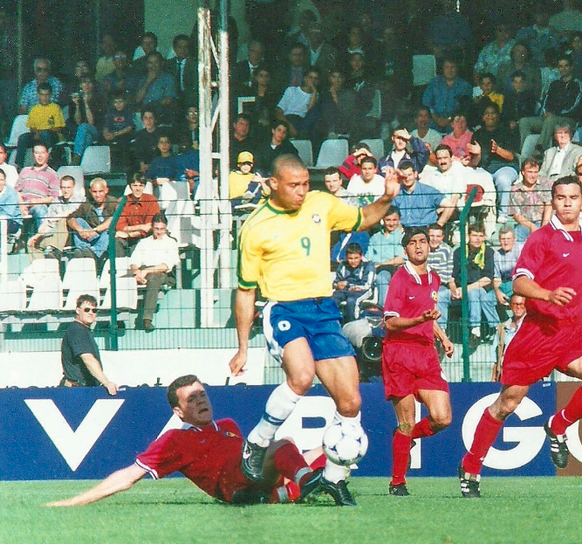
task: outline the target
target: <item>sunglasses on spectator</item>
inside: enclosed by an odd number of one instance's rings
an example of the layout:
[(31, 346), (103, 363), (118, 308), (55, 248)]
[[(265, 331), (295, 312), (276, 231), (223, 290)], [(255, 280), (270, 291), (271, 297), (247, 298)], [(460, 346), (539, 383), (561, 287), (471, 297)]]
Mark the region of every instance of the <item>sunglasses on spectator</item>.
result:
[(83, 307), (83, 312), (86, 313), (91, 313), (96, 314), (98, 313), (98, 309), (94, 307), (85, 307), (84, 309)]

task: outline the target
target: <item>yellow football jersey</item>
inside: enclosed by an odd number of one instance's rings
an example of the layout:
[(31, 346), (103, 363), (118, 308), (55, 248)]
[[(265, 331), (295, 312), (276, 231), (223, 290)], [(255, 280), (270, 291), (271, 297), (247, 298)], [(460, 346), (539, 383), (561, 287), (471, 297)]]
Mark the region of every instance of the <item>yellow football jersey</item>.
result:
[(328, 296), (332, 294), (330, 275), (330, 231), (335, 230), (354, 231), (358, 229), (362, 218), (360, 209), (347, 205), (331, 194), (314, 191), (308, 193), (301, 209), (294, 211), (287, 211), (276, 208), (269, 200), (252, 213), (242, 227), (239, 242), (239, 260), (238, 267), (239, 287), (246, 289), (259, 287), (263, 296), (274, 301), (289, 301)]

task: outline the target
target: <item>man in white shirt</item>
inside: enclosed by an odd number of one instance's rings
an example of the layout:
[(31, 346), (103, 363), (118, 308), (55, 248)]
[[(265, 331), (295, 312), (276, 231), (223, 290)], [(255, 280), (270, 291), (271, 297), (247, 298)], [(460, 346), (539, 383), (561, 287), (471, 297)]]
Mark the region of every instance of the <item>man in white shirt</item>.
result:
[(140, 240), (131, 256), (130, 269), (138, 284), (146, 286), (142, 320), (143, 328), (147, 333), (154, 330), (152, 319), (156, 309), (158, 294), (163, 285), (174, 286), (176, 282), (172, 271), (179, 263), (179, 254), (177, 241), (167, 235), (167, 220), (163, 214), (156, 214), (152, 220), (153, 236)]
[(4, 171), (6, 178), (6, 185), (12, 188), (14, 188), (18, 179), (18, 173), (16, 169), (13, 165), (7, 163), (8, 154), (4, 145), (0, 143), (0, 168)]
[(435, 150), (435, 156), (437, 163), (437, 169), (433, 171), (431, 175), (423, 177), (422, 182), (431, 186), (447, 196), (450, 202), (451, 207), (462, 209), (464, 204), (467, 187), (467, 175), (465, 167), (458, 161), (453, 161), (453, 153), (451, 148), (445, 144), (439, 144)]
[(577, 161), (582, 155), (582, 146), (572, 143), (572, 128), (567, 122), (556, 125), (554, 132), (554, 136), (557, 146), (551, 147), (545, 151), (542, 165), (538, 176), (543, 179), (545, 178), (554, 181), (559, 178), (570, 175), (574, 175)]
[(347, 191), (353, 195), (360, 196), (359, 200), (360, 206), (366, 205), (380, 198), (384, 193), (384, 187), (385, 181), (383, 177), (377, 174), (377, 160), (373, 157), (364, 157), (360, 162), (360, 166), (362, 173), (361, 175), (354, 175), (350, 180), (347, 187)]

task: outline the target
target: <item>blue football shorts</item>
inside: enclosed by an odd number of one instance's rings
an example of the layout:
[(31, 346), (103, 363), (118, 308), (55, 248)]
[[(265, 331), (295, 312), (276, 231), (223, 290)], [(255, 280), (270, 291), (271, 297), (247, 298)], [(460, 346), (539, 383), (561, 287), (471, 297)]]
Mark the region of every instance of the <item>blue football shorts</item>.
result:
[(298, 338), (306, 338), (315, 361), (350, 356), (355, 356), (354, 348), (343, 334), (341, 328), (341, 315), (335, 302), (329, 297), (315, 298), (289, 302), (277, 302), (269, 301), (263, 309), (263, 327), (269, 350), (272, 355), (280, 361), (282, 360), (283, 350), (286, 344)]

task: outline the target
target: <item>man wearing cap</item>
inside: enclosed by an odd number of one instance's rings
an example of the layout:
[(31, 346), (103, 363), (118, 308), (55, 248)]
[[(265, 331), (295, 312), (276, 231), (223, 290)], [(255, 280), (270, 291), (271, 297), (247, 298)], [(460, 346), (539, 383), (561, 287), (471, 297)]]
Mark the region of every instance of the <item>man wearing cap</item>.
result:
[[(421, 139), (411, 135), (405, 127), (398, 127), (394, 132), (391, 138), (393, 143), (393, 149), (387, 156), (379, 161), (378, 168), (381, 175), (385, 176), (387, 167), (399, 168), (402, 161), (408, 160), (414, 165), (414, 169), (419, 173), (423, 170), (427, 163), (430, 154), (429, 150)], [(411, 150), (406, 149), (410, 142)]]
[[(396, 271), (389, 285), (384, 308), (384, 318), (386, 334), (382, 358), (382, 372), (386, 399), (392, 401), (398, 422), (393, 438), (393, 465), (389, 493), (394, 496), (409, 496), (405, 476), (413, 440), (431, 436), (447, 427), (452, 419), (448, 382), (444, 379), (437, 352), (434, 346), (435, 336), (439, 339), (447, 356), (452, 357), (454, 347), (436, 321), (440, 316), (437, 306), (440, 278), (427, 264), (430, 246), (426, 229), (412, 228), (405, 232), (401, 242), (409, 261)], [(416, 423), (415, 398), (426, 405), (429, 414)]]
[(434, 223), (444, 227), (455, 209), (450, 200), (443, 193), (432, 187), (417, 181), (418, 173), (411, 161), (407, 160), (401, 162), (397, 171), (402, 189), (392, 204), (397, 207), (401, 214), (401, 222), (404, 227), (426, 227)]

